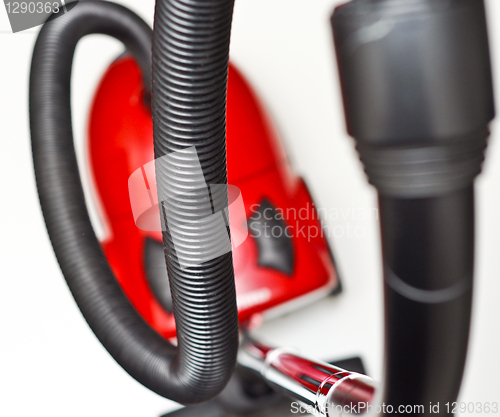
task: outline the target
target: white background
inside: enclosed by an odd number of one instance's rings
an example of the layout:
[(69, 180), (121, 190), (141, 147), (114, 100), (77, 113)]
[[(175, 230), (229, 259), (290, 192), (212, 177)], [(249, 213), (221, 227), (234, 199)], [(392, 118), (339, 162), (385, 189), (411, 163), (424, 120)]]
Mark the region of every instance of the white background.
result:
[[(345, 132), (328, 16), (338, 2), (333, 0), (237, 0), (234, 19), (231, 57), (252, 83), (272, 115), (283, 136), (290, 156), (297, 170), (306, 178), (320, 207), (341, 209), (348, 214), (345, 219), (329, 220), (329, 226), (362, 226), (366, 232), (363, 238), (331, 237), (346, 291), (339, 298), (322, 301), (286, 317), (266, 323), (257, 333), (271, 344), (296, 346), (306, 354), (326, 359), (341, 358), (358, 354), (362, 356), (370, 374), (380, 380), (382, 376), (382, 326), (381, 273), (377, 223), (374, 218), (362, 222), (351, 214), (357, 209), (368, 210), (376, 206), (376, 193), (367, 184), (351, 140)], [(37, 29), (11, 35), (5, 10), (0, 7), (0, 301), (0, 416), (101, 417), (154, 417), (176, 406), (136, 383), (110, 357), (91, 332), (77, 309), (60, 272), (45, 230), (34, 183), (28, 127), (28, 81), (30, 60)], [(500, 303), (500, 218), (500, 145), (495, 124), (484, 173), (477, 183), (477, 227), (476, 288), (471, 343), (464, 384), (460, 399), (466, 401), (500, 402), (500, 339), (499, 335)], [(123, 49), (117, 42), (101, 36), (92, 36), (78, 44), (73, 74), (73, 108), (75, 132), (80, 152), (83, 148), (88, 109), (97, 81), (107, 66)], [(500, 87), (500, 0), (487, 0), (496, 85)], [(154, 1), (121, 1), (152, 24)]]

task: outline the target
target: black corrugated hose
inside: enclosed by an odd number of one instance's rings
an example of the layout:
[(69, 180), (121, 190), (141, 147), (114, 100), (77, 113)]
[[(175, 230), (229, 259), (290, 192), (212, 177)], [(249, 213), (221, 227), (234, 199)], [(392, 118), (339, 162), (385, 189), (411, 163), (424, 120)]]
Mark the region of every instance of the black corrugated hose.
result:
[[(151, 52), (151, 30), (139, 17), (125, 8), (113, 3), (89, 0), (77, 4), (71, 11), (45, 24), (41, 30), (34, 49), (30, 81), (30, 122), (35, 172), (40, 200), (47, 228), (58, 260), (69, 287), (83, 315), (100, 341), (120, 365), (133, 377), (156, 393), (183, 404), (206, 401), (219, 393), (227, 383), (234, 369), (238, 345), (238, 324), (231, 252), (187, 270), (179, 267), (178, 257), (196, 258), (197, 244), (188, 237), (177, 253), (171, 248), (168, 232), (164, 238), (168, 252), (168, 269), (178, 333), (178, 347), (171, 345), (145, 323), (121, 290), (101, 249), (88, 216), (73, 143), (70, 103), (70, 84), (72, 60), (77, 43), (85, 35), (95, 33), (107, 34), (123, 42), (141, 66), (147, 87), (149, 83)], [(153, 55), (154, 68), (152, 89), (155, 148), (156, 157), (192, 146), (196, 147), (207, 184), (226, 184), (225, 107), (229, 42), (233, 0), (158, 0), (156, 8)], [(164, 181), (171, 181), (174, 188), (183, 187), (183, 176), (176, 182), (157, 167), (159, 192), (165, 188)], [(174, 207), (188, 214), (198, 202), (196, 197), (177, 201)], [(172, 169), (189, 173), (192, 167), (174, 159)]]

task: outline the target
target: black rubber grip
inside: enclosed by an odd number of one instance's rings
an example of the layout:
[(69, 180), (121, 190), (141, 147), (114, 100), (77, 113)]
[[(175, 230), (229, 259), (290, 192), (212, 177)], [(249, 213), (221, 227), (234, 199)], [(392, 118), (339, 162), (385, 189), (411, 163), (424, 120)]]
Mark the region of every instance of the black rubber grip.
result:
[[(203, 304), (191, 303), (185, 312), (182, 297), (176, 296), (174, 307), (179, 342), (178, 347), (171, 345), (150, 328), (133, 307), (119, 286), (102, 251), (89, 219), (78, 169), (73, 140), (70, 104), (70, 87), (72, 60), (77, 43), (85, 35), (96, 33), (106, 34), (121, 40), (138, 61), (149, 86), (151, 54), (151, 29), (135, 14), (123, 7), (112, 3), (88, 0), (75, 5), (73, 10), (53, 20), (42, 27), (34, 49), (30, 80), (30, 122), (35, 173), (40, 200), (49, 235), (56, 255), (68, 285), (82, 313), (99, 340), (121, 366), (132, 376), (144, 385), (159, 394), (175, 401), (186, 404), (205, 401), (217, 395), (224, 387), (233, 371), (238, 345), (238, 330), (236, 305), (229, 253), (220, 270), (212, 270), (214, 275), (185, 276), (169, 272), (172, 288), (195, 292), (197, 297), (188, 295), (187, 300), (203, 299)], [(227, 66), (226, 34), (219, 50), (206, 51), (206, 64), (216, 61), (222, 74)], [(166, 22), (161, 18), (156, 22), (157, 37), (165, 36), (168, 42), (183, 42), (183, 35), (165, 28)], [(159, 1), (159, 7), (176, 7), (183, 10), (179, 19), (189, 18), (193, 11), (181, 2)], [(224, 21), (218, 21), (221, 26), (211, 26), (216, 34), (229, 32), (231, 15), (227, 13)], [(201, 2), (206, 13), (220, 16), (215, 2)], [(214, 154), (221, 171), (226, 168), (219, 155)], [(163, 77), (167, 68), (157, 68), (157, 79)], [(202, 125), (211, 126), (210, 118), (199, 120)], [(204, 97), (208, 93), (197, 87), (196, 93)], [(219, 152), (223, 155), (223, 139), (219, 139)], [(223, 125), (225, 115), (223, 111), (218, 117)], [(220, 101), (224, 100), (224, 90), (220, 89)], [(164, 140), (156, 135), (156, 145)], [(223, 2), (229, 11), (229, 2)], [(163, 13), (157, 10), (157, 16)]]

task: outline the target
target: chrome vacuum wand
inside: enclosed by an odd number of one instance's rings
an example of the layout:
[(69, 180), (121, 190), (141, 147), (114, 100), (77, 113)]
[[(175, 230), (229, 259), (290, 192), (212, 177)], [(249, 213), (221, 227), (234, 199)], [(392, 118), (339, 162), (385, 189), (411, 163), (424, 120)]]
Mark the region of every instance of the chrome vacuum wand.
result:
[(323, 362), (311, 360), (300, 355), (293, 349), (287, 348), (270, 348), (247, 337), (242, 346), (238, 358), (240, 365), (259, 373), (268, 384), (275, 390), (301, 403), (302, 408), (309, 413), (327, 417), (343, 416), (352, 414), (359, 415), (364, 414), (370, 410), (375, 393), (374, 381), (368, 376), (342, 369)]

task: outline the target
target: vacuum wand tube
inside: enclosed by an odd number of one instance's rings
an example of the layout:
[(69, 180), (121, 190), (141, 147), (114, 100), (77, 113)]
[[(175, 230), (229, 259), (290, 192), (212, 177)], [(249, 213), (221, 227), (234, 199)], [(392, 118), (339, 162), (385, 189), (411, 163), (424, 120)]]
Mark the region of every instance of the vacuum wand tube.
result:
[(375, 388), (373, 380), (367, 376), (354, 372), (350, 372), (323, 362), (310, 360), (296, 353), (293, 349), (285, 348), (270, 348), (247, 338), (240, 350), (238, 359), (240, 364), (259, 373), (273, 389), (301, 403), (306, 411), (321, 416), (330, 417), (343, 416), (353, 414), (358, 415), (366, 413), (370, 408), (375, 392)]

